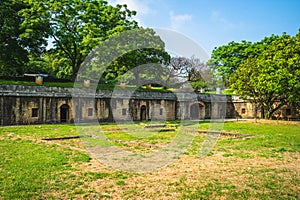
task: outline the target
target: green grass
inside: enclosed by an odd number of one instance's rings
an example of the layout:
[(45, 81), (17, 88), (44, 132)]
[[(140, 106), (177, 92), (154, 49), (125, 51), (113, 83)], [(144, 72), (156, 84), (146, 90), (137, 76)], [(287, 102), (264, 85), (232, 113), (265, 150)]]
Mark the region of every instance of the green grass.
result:
[(27, 199), (38, 196), (46, 198), (45, 193), (58, 190), (65, 191), (69, 193), (71, 192), (72, 188), (76, 188), (76, 180), (78, 177), (73, 178), (70, 172), (75, 170), (70, 165), (74, 163), (86, 162), (89, 160), (89, 156), (80, 152), (73, 152), (55, 145), (46, 146), (40, 144), (36, 144), (29, 140), (0, 140), (0, 152), (2, 158), (0, 162), (1, 169), (0, 178), (1, 185), (0, 188), (0, 196), (4, 199)]
[(232, 130), (253, 136), (253, 137), (248, 140), (240, 140), (236, 141), (230, 140), (225, 140), (219, 141), (216, 150), (228, 152), (233, 152), (234, 155), (238, 154), (243, 155), (251, 154), (255, 154), (262, 157), (268, 157), (281, 156), (282, 153), (287, 152), (300, 152), (300, 126), (286, 125), (263, 124), (259, 123), (253, 123), (251, 124), (247, 123), (243, 123), (229, 122), (225, 123), (224, 130)]
[[(0, 84), (17, 85), (39, 86), (56, 87), (63, 87), (70, 88), (74, 87), (74, 82), (43, 82), (43, 84), (41, 85), (39, 85), (32, 81), (33, 82), (23, 81), (4, 80), (0, 80)], [(165, 92), (170, 92), (173, 90), (171, 89), (165, 89), (162, 87), (151, 87), (151, 89), (146, 89), (146, 86), (142, 86), (138, 88), (135, 86), (131, 85), (127, 85), (125, 89), (126, 90), (131, 90), (146, 91)], [(119, 89), (121, 90), (121, 87), (119, 85), (109, 84), (97, 84), (97, 85), (92, 83), (90, 86), (90, 88), (104, 89), (108, 90)], [(76, 83), (75, 86), (78, 87), (82, 87), (84, 86), (80, 83)]]
[[(2, 80), (0, 78), (0, 84), (17, 85), (39, 86), (56, 87), (63, 87), (70, 88), (74, 87), (74, 82), (50, 82), (44, 81), (42, 85), (40, 85), (36, 84), (33, 80), (32, 82), (26, 81), (3, 80)], [(173, 88), (153, 87), (152, 85), (151, 89), (147, 89), (146, 86), (137, 87), (133, 85), (126, 85), (125, 90), (149, 91), (160, 92), (172, 92)], [(104, 89), (108, 90), (112, 90), (116, 89), (123, 90), (119, 85), (116, 85), (112, 83), (104, 84), (98, 84), (90, 83), (90, 88)], [(233, 90), (229, 89), (224, 89), (226, 90), (222, 90), (222, 94), (227, 95), (233, 95)], [(75, 83), (75, 86), (80, 88), (83, 87), (83, 83)], [(205, 94), (216, 94), (216, 91), (207, 91), (209, 92), (205, 92)]]
[(85, 183), (83, 182), (104, 178), (110, 174), (105, 173), (86, 173), (78, 171), (73, 165), (87, 162), (91, 159), (89, 155), (80, 151), (74, 151), (69, 148), (54, 144), (49, 144), (36, 142), (43, 138), (77, 135), (76, 134), (74, 125), (37, 125), (39, 126), (0, 127), (0, 199), (30, 199), (38, 197), (44, 199), (52, 198), (50, 193), (59, 193), (59, 197), (66, 195), (70, 197), (78, 192), (77, 188)]
[[(22, 81), (5, 80), (0, 80), (0, 84), (17, 85), (23, 85), (36, 86), (40, 86), (34, 82)], [(54, 87), (73, 87), (74, 85), (74, 83), (72, 82), (45, 82), (44, 81), (43, 86)]]
[[(205, 139), (205, 135), (196, 136), (188, 152), (172, 165), (156, 171), (140, 174), (120, 171), (93, 164), (91, 155), (84, 151), (82, 140), (78, 139), (62, 140), (47, 142), (40, 139), (48, 138), (80, 135), (74, 125), (39, 125), (0, 127), (0, 199), (99, 199), (103, 198), (130, 199), (156, 199), (162, 197), (173, 199), (299, 199), (299, 189), (300, 185), (298, 169), (300, 149), (300, 124), (291, 125), (280, 123), (226, 122), (223, 129), (250, 135), (250, 139), (244, 140), (221, 136), (208, 157), (199, 160), (199, 151)], [(154, 144), (158, 146), (164, 146), (174, 138), (176, 131), (163, 132), (155, 131), (145, 131), (144, 126), (150, 122), (145, 123), (125, 124), (120, 125), (105, 123), (100, 127), (95, 125), (79, 127), (93, 132), (102, 130), (106, 137), (129, 142), (134, 141), (146, 144)], [(145, 151), (144, 147), (134, 149), (130, 143), (122, 143), (112, 142), (113, 145), (117, 145), (130, 151), (148, 152), (153, 149)], [(208, 129), (211, 125), (207, 122), (201, 122), (192, 126), (199, 126), (199, 129)], [(178, 127), (178, 121), (167, 122), (167, 127)]]
[[(222, 89), (222, 94), (225, 95), (230, 95), (230, 96), (234, 95), (234, 90), (230, 89), (224, 89), (223, 91)], [(206, 94), (216, 94), (216, 91), (205, 91), (207, 92), (203, 92)]]
[[(128, 150), (128, 149), (132, 149), (133, 145), (135, 152), (148, 152), (152, 150), (150, 147), (154, 145), (156, 147), (167, 145), (176, 135), (176, 129), (168, 129), (169, 127), (173, 127), (173, 123), (167, 123), (166, 127), (160, 128), (144, 128), (145, 125), (150, 123), (146, 123), (122, 124), (117, 125), (115, 124), (109, 124), (98, 126), (99, 125), (87, 126), (80, 126), (78, 129), (81, 134), (80, 134), (89, 147), (98, 146), (109, 146), (113, 145), (123, 147)], [(110, 140), (99, 140), (94, 138), (93, 136), (99, 137), (100, 136), (104, 136)], [(160, 121), (156, 123), (161, 124)], [(166, 129), (168, 131), (162, 131)]]

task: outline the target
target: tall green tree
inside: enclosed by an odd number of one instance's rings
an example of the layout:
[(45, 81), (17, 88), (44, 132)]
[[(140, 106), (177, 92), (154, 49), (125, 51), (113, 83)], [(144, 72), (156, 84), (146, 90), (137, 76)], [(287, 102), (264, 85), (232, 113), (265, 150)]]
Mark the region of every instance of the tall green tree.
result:
[(30, 24), (38, 23), (41, 21), (45, 24), (49, 24), (48, 29), (49, 39), (53, 41), (53, 50), (60, 59), (67, 58), (69, 67), (70, 66), (72, 70), (72, 78), (74, 79), (81, 64), (92, 49), (104, 40), (119, 32), (137, 27), (137, 22), (136, 22), (130, 18), (137, 13), (128, 9), (126, 5), (118, 5), (114, 7), (110, 5), (104, 0), (63, 0), (59, 1), (55, 0), (24, 0), (31, 6), (27, 9), (23, 9), (22, 14), (25, 19), (23, 24), (26, 28)]
[(134, 29), (117, 33), (112, 37), (104, 41), (88, 55), (81, 67), (77, 77), (77, 81), (82, 81), (83, 79), (98, 80), (101, 78), (108, 80), (125, 81), (135, 85), (147, 84), (147, 82), (158, 83), (158, 82), (163, 83), (165, 71), (166, 68), (162, 66), (167, 63), (170, 57), (168, 53), (164, 51), (164, 43), (159, 36), (155, 33), (153, 29), (136, 28)]
[[(140, 82), (149, 82), (157, 80), (158, 81), (163, 82), (163, 77), (165, 71), (161, 68), (156, 70), (151, 69), (151, 74), (147, 73), (151, 68), (155, 68), (159, 65), (165, 65), (169, 63), (170, 59), (170, 55), (164, 50), (165, 46), (164, 42), (161, 39), (154, 31), (153, 29), (147, 28), (140, 28), (134, 30), (135, 38), (126, 45), (131, 45), (133, 50), (125, 53), (113, 61), (106, 71), (104, 75), (106, 79), (111, 80), (116, 80), (123, 79), (120, 81), (127, 79), (131, 79), (131, 83), (138, 85), (140, 85)], [(151, 48), (144, 48), (144, 46), (149, 46), (151, 42)], [(137, 47), (142, 46), (142, 49)], [(122, 76), (126, 73), (126, 76)], [(115, 46), (118, 47), (117, 43)], [(139, 66), (143, 65), (143, 67)]]
[(215, 47), (212, 53), (211, 58), (206, 65), (209, 65), (216, 80), (217, 79), (222, 79), (226, 86), (228, 86), (228, 81), (231, 75), (235, 73), (239, 66), (243, 64), (249, 58), (255, 58), (259, 56), (261, 52), (265, 50), (278, 36), (274, 35), (269, 36), (271, 37), (266, 37), (262, 40), (258, 42), (253, 43), (253, 42), (246, 41), (244, 40), (240, 42), (230, 41), (227, 45), (223, 45), (219, 47)]
[(295, 37), (284, 34), (271, 42), (269, 46), (256, 57), (248, 57), (240, 66), (239, 64), (236, 72), (232, 75), (230, 80), (232, 88), (236, 90), (238, 95), (255, 103), (261, 108), (263, 118), (271, 118), (274, 113), (283, 106), (292, 102), (298, 102), (300, 99), (300, 29), (298, 33)]
[(225, 45), (219, 47), (215, 47), (212, 53), (211, 58), (208, 62), (209, 67), (210, 66), (216, 77), (222, 77), (223, 81), (227, 83), (227, 81), (231, 74), (233, 74), (236, 70), (239, 65), (243, 63), (243, 62), (250, 52), (249, 51), (249, 47), (251, 46), (251, 42), (245, 41), (239, 42), (241, 43), (232, 41)]
[(30, 5), (22, 0), (18, 1), (12, 0), (0, 0), (0, 75), (9, 76), (15, 76), (22, 75), (26, 70), (30, 58), (37, 57), (43, 52), (45, 51), (46, 44), (47, 42), (45, 38), (47, 35), (47, 31), (45, 31), (43, 27), (43, 23), (35, 23), (24, 25), (25, 18), (21, 14), (22, 10), (26, 9), (30, 9)]

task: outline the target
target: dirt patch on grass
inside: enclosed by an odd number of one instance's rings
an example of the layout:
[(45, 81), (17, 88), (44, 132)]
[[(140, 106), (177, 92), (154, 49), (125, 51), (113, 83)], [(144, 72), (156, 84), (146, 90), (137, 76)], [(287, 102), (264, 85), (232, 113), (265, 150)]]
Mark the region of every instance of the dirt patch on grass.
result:
[[(183, 194), (191, 194), (196, 191), (205, 190), (211, 185), (212, 189), (211, 193), (206, 197), (214, 198), (218, 198), (221, 193), (224, 199), (233, 197), (232, 193), (240, 191), (247, 191), (254, 193), (273, 193), (272, 187), (270, 190), (261, 190), (259, 185), (264, 185), (270, 182), (270, 184), (282, 184), (281, 188), (286, 188), (287, 192), (300, 191), (299, 184), (295, 181), (299, 178), (300, 170), (300, 157), (299, 153), (285, 153), (284, 158), (280, 159), (276, 158), (256, 158), (246, 159), (231, 157), (224, 157), (220, 154), (218, 154), (200, 159), (196, 157), (185, 155), (171, 165), (153, 172), (141, 174), (136, 174), (123, 180), (125, 184), (118, 185), (119, 178), (110, 178), (93, 181), (88, 186), (94, 189), (97, 194), (106, 195), (114, 199), (130, 199), (134, 198), (143, 199), (174, 199), (181, 198)], [(100, 163), (93, 159), (92, 162), (83, 168), (86, 170), (90, 170), (94, 171), (107, 169)]]
[[(281, 133), (274, 133), (280, 135), (275, 142), (271, 140), (273, 133), (267, 134), (253, 134), (253, 140), (241, 141), (236, 141), (229, 135), (221, 135), (219, 139), (230, 140), (220, 142), (213, 150), (212, 154), (201, 159), (196, 155), (206, 134), (202, 133), (195, 137), (196, 143), (191, 147), (196, 149), (181, 156), (170, 165), (154, 171), (140, 174), (118, 171), (101, 163), (90, 155), (84, 144), (84, 140), (78, 139), (43, 141), (39, 138), (30, 136), (20, 136), (9, 131), (5, 132), (0, 137), (6, 140), (11, 139), (31, 140), (33, 143), (42, 144), (46, 147), (58, 146), (57, 150), (68, 153), (70, 168), (67, 163), (66, 170), (61, 171), (56, 179), (50, 180), (54, 184), (66, 189), (60, 189), (49, 188), (41, 197), (60, 199), (104, 199), (108, 198), (115, 199), (279, 199), (300, 199), (299, 191), (300, 169), (300, 155), (297, 144), (298, 138), (297, 133), (298, 129), (294, 130), (295, 134), (291, 136), (288, 135), (291, 125), (285, 133), (285, 137), (281, 137)], [(130, 140), (123, 147), (134, 152), (136, 144), (131, 145)], [(261, 136), (267, 136), (260, 141), (267, 141), (262, 145), (255, 140)], [(257, 123), (277, 123), (276, 121), (266, 122), (261, 121)], [(147, 144), (153, 140), (141, 140)], [(281, 143), (276, 145), (283, 140), (291, 143)], [(251, 145), (244, 149), (243, 145)], [(59, 182), (67, 183), (61, 186)], [(90, 161), (86, 154), (91, 157)]]
[[(199, 157), (191, 155), (183, 155), (171, 165), (165, 167), (152, 172), (138, 174), (118, 171), (103, 164), (93, 157), (89, 162), (75, 163), (71, 167), (77, 170), (73, 174), (79, 177), (86, 173), (108, 173), (109, 176), (93, 180), (86, 181), (81, 185), (77, 187), (74, 196), (77, 199), (103, 199), (107, 198), (116, 199), (189, 199), (193, 198), (216, 199), (232, 199), (241, 198), (256, 199), (280, 196), (284, 198), (298, 198), (300, 189), (299, 185), (300, 173), (300, 153), (284, 152), (280, 154), (282, 156), (264, 158), (258, 156), (256, 151), (252, 151), (251, 157), (243, 158), (232, 155), (227, 157), (221, 152), (216, 151), (212, 156), (208, 156), (201, 159)], [(51, 144), (55, 144), (69, 148), (75, 151), (86, 151), (83, 141), (79, 139), (72, 139), (72, 143), (67, 143), (67, 141), (43, 141), (43, 143)], [(223, 139), (228, 138), (225, 135)]]

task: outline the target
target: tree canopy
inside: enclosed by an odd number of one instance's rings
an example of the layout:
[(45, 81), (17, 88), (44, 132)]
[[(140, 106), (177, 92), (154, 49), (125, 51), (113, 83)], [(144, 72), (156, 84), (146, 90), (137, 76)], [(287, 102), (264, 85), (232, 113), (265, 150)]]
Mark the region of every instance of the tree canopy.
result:
[[(128, 9), (126, 5), (121, 5), (111, 6), (104, 0), (64, 0), (60, 1), (52, 0), (21, 0), (19, 1), (9, 0), (2, 3), (0, 8), (1, 20), (0, 19), (1, 27), (0, 32), (1, 38), (0, 61), (1, 75), (16, 76), (26, 73), (46, 73), (61, 78), (75, 79), (78, 71), (84, 60), (95, 47), (112, 37), (129, 30), (136, 30), (137, 34), (135, 40), (140, 42), (145, 41), (155, 44), (152, 48), (135, 48), (134, 51), (127, 52), (111, 63), (104, 75), (107, 80), (118, 80), (123, 74), (137, 66), (149, 63), (168, 63), (170, 59), (169, 54), (164, 51), (164, 44), (152, 29), (147, 29), (139, 28), (137, 22), (131, 18), (137, 13)], [(113, 48), (118, 48), (117, 44), (112, 47), (107, 47), (106, 52), (116, 50)], [(136, 70), (133, 77), (137, 78), (138, 74)]]
[(25, 18), (19, 13), (26, 9), (31, 9), (30, 5), (24, 1), (4, 0), (0, 0), (0, 75), (5, 76), (13, 76), (23, 74), (26, 70), (27, 63), (29, 62), (30, 58), (36, 57), (40, 55), (40, 53), (44, 52), (47, 43), (46, 38), (46, 33), (43, 28), (43, 24), (37, 23), (32, 24), (26, 27), (23, 25)]
[(235, 73), (238, 67), (244, 63), (248, 58), (255, 58), (261, 54), (265, 49), (279, 36), (273, 35), (269, 37), (265, 37), (263, 40), (254, 43), (249, 41), (244, 40), (240, 42), (231, 41), (227, 45), (223, 45), (219, 47), (214, 48), (212, 53), (211, 58), (208, 62), (208, 64), (211, 68), (216, 78), (217, 77), (221, 77), (227, 87), (228, 85), (228, 81), (230, 76)]
[(271, 118), (276, 111), (283, 106), (289, 103), (300, 101), (300, 29), (296, 36), (290, 36), (284, 33), (280, 36), (273, 35), (265, 38), (261, 41), (253, 43), (244, 41), (241, 43), (232, 42), (227, 45), (222, 46), (214, 50), (211, 62), (216, 64), (213, 68), (219, 73), (226, 76), (230, 87), (235, 90), (238, 95), (257, 104), (261, 110), (263, 118)]
[(114, 7), (110, 5), (104, 0), (64, 0), (60, 1), (52, 0), (24, 0), (31, 6), (22, 10), (22, 15), (25, 19), (22, 24), (30, 33), (30, 25), (43, 23), (45, 27), (44, 29), (47, 33), (49, 37), (53, 42), (53, 47), (50, 53), (54, 54), (56, 59), (67, 59), (67, 63), (62, 61), (63, 65), (67, 64), (71, 67), (72, 73), (72, 78), (74, 79), (81, 64), (90, 51), (102, 41), (121, 31), (137, 28), (137, 22), (136, 22), (130, 18), (137, 13), (128, 9), (126, 5), (118, 5)]
[[(104, 75), (107, 80), (119, 80), (125, 82), (130, 82), (135, 85), (140, 85), (140, 82), (149, 82), (157, 80), (163, 81), (163, 73), (160, 69), (155, 70), (151, 70), (151, 75), (145, 71), (145, 64), (147, 68), (156, 67), (160, 64), (165, 64), (169, 63), (170, 59), (170, 55), (165, 51), (165, 45), (159, 36), (155, 33), (153, 29), (148, 29), (140, 28), (134, 30), (134, 33), (132, 32), (123, 36), (130, 42), (127, 44), (120, 43), (127, 46), (126, 49), (133, 49), (123, 54), (113, 61), (106, 71)], [(118, 45), (112, 45), (121, 48), (125, 48)], [(142, 68), (138, 66), (144, 65)]]

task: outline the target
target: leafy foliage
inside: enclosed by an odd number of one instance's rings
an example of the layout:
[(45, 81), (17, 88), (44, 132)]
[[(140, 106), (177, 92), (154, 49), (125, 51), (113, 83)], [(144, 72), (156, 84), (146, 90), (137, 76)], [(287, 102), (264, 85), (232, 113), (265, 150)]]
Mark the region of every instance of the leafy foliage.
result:
[(47, 32), (53, 41), (53, 48), (52, 52), (55, 53), (55, 57), (60, 60), (67, 58), (68, 62), (67, 68), (70, 65), (72, 69), (72, 77), (75, 78), (80, 65), (91, 50), (102, 41), (119, 32), (137, 27), (137, 23), (134, 21), (130, 21), (131, 16), (135, 15), (135, 11), (131, 11), (127, 9), (127, 6), (118, 5), (114, 7), (110, 5), (105, 1), (101, 0), (94, 1), (86, 0), (65, 0), (61, 1), (51, 0), (50, 1), (44, 0), (26, 0), (31, 6), (27, 9), (21, 10), (25, 19), (23, 23), (23, 27), (30, 27), (30, 24), (40, 23), (47, 24)]
[(299, 41), (300, 29), (298, 34), (293, 37), (286, 34), (279, 36), (273, 35), (255, 43), (244, 41), (240, 43), (236, 42), (231, 42), (227, 45), (222, 46), (214, 49), (211, 59), (208, 64), (211, 68), (217, 80), (221, 77), (225, 80), (227, 86), (229, 86), (236, 91), (238, 95), (257, 104), (257, 109), (261, 109), (262, 117), (265, 118), (271, 118), (274, 113), (280, 108), (286, 104), (299, 101), (300, 97), (300, 81), (299, 77), (300, 67), (299, 49), (300, 49)]
[[(263, 51), (255, 57), (248, 57), (243, 63), (239, 65), (235, 73), (231, 76), (230, 80), (232, 88), (236, 90), (237, 94), (258, 104), (258, 105), (262, 110), (262, 117), (267, 118), (271, 118), (274, 113), (275, 112), (284, 105), (291, 102), (297, 102), (300, 98), (300, 47), (299, 32), (294, 38), (285, 34), (277, 38)], [(255, 46), (260, 44), (252, 44)]]
[(249, 47), (251, 44), (251, 42), (243, 41), (240, 43), (232, 41), (226, 45), (221, 46), (213, 50), (210, 62), (218, 74), (227, 77), (234, 73), (238, 66), (240, 65), (250, 52), (248, 51)]
[(1, 0), (0, 7), (0, 75), (5, 76), (11, 76), (22, 75), (26, 69), (26, 66), (29, 61), (29, 59), (37, 56), (45, 50), (46, 39), (45, 38), (46, 34), (44, 30), (43, 24), (38, 22), (33, 22), (29, 25), (27, 27), (23, 26), (25, 20), (21, 13), (24, 9), (30, 9), (30, 5), (23, 1), (5, 0)]
[(139, 86), (150, 82), (161, 83), (163, 79), (164, 73), (163, 63), (168, 62), (170, 56), (164, 50), (164, 42), (155, 33), (152, 29), (140, 28), (117, 33), (112, 37), (104, 41), (92, 51), (83, 63), (77, 77), (77, 81), (82, 81), (82, 79), (88, 79), (98, 81), (99, 79), (114, 82), (120, 81), (121, 82), (129, 82), (134, 85)]
[[(158, 81), (163, 83), (163, 77), (162, 77), (164, 70), (159, 70), (163, 68), (159, 66), (163, 64), (169, 63), (170, 57), (168, 53), (164, 49), (165, 46), (163, 41), (155, 33), (152, 29), (147, 28), (147, 29), (140, 28), (134, 30), (126, 36), (131, 39), (130, 44), (124, 44), (128, 46), (124, 49), (135, 49), (130, 51), (122, 54), (110, 64), (104, 75), (106, 80), (119, 80), (122, 82), (128, 82), (135, 85), (140, 86), (142, 83), (149, 82), (149, 83)], [(124, 47), (119, 45), (115, 45), (122, 51)], [(131, 38), (132, 33), (136, 37)], [(144, 48), (149, 46), (152, 48)]]
[(245, 62), (249, 58), (255, 58), (261, 54), (270, 44), (279, 37), (275, 35), (271, 35), (270, 37), (266, 37), (262, 40), (258, 42), (254, 43), (244, 40), (240, 42), (236, 42), (234, 41), (230, 42), (226, 45), (221, 46), (214, 49), (212, 53), (211, 58), (208, 62), (209, 65), (212, 69), (215, 75), (223, 77), (226, 82), (230, 76), (235, 73), (239, 66)]

